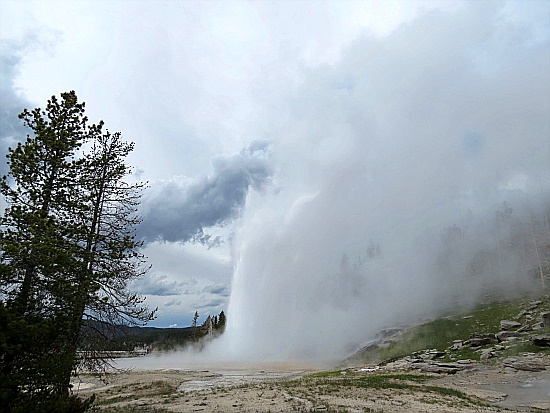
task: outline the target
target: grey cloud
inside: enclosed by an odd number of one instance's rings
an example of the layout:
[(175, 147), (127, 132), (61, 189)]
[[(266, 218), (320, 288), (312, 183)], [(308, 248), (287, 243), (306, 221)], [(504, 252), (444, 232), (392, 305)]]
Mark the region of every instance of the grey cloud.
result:
[(209, 285), (203, 289), (203, 293), (209, 293), (215, 295), (219, 295), (223, 297), (225, 297), (229, 296), (229, 290), (227, 286), (225, 285)]
[(182, 288), (188, 285), (194, 285), (198, 282), (193, 279), (183, 282), (170, 281), (166, 275), (152, 275), (140, 279), (136, 284), (136, 288), (139, 293), (147, 295), (169, 296), (185, 293)]
[[(18, 72), (18, 67), (22, 58), (21, 54), (23, 47), (15, 44), (2, 41), (2, 52), (0, 56), (0, 156), (4, 159), (9, 147), (14, 147), (18, 141), (23, 141), (26, 135), (29, 131), (24, 127), (22, 121), (18, 118), (18, 114), (26, 107), (32, 107), (29, 103), (18, 94), (14, 84), (14, 80)], [(0, 174), (7, 174), (7, 165), (3, 160), (0, 164)]]
[[(24, 141), (27, 135), (31, 133), (30, 129), (26, 128), (18, 117), (24, 108), (32, 109), (36, 106), (23, 97), (15, 85), (15, 80), (19, 73), (19, 67), (24, 57), (31, 52), (49, 52), (58, 41), (60, 33), (55, 30), (44, 30), (29, 32), (20, 40), (0, 40), (1, 51), (0, 56), (0, 157), (4, 160), (4, 155), (8, 152), (8, 148), (16, 146), (18, 142)], [(0, 175), (8, 172), (7, 164), (0, 161)]]
[(213, 161), (213, 172), (211, 176), (199, 178), (189, 183), (168, 182), (152, 187), (142, 203), (141, 213), (144, 219), (137, 234), (147, 242), (157, 241), (184, 242), (194, 239), (211, 244), (219, 243), (221, 239), (210, 239), (202, 230), (217, 225), (224, 225), (236, 217), (243, 206), (249, 187), (259, 191), (268, 183), (272, 174), (272, 167), (268, 142), (253, 142), (236, 155), (216, 157)]
[(223, 299), (219, 298), (215, 298), (215, 299), (210, 300), (199, 306), (198, 305), (198, 309), (203, 309), (208, 308), (213, 309), (221, 306), (227, 302)]
[(181, 300), (173, 299), (171, 300), (170, 300), (164, 304), (167, 307), (174, 306), (178, 306), (182, 304), (182, 302)]

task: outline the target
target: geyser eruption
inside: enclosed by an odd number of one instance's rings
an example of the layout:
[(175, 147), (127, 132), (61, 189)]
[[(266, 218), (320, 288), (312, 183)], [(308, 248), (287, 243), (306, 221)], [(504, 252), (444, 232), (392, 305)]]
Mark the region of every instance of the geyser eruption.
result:
[[(512, 250), (505, 241), (512, 235), (513, 222), (528, 222), (527, 205), (540, 205), (541, 188), (550, 188), (550, 109), (548, 33), (533, 32), (492, 3), (469, 4), (451, 13), (431, 12), (384, 38), (365, 37), (354, 42), (344, 52), (338, 64), (313, 70), (292, 100), (292, 115), (273, 143), (273, 156), (279, 168), (271, 190), (261, 194), (251, 191), (235, 240), (235, 268), (224, 347), (242, 358), (283, 359), (335, 359), (351, 352), (385, 326), (409, 323), (438, 312), (450, 303), (471, 303), (491, 289), (517, 289), (531, 282), (519, 257), (530, 249)], [(504, 201), (513, 207), (508, 219), (497, 220)], [(457, 228), (457, 247), (452, 247), (452, 228)]]

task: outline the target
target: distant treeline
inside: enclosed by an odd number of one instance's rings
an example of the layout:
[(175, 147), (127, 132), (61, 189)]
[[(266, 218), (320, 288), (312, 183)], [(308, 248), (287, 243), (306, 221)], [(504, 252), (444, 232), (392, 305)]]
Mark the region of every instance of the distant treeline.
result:
[(492, 290), (527, 287), (537, 285), (544, 289), (548, 288), (550, 281), (550, 203), (546, 200), (531, 206), (526, 198), (522, 197), (514, 202), (515, 206), (507, 202), (503, 202), (491, 217), (477, 217), (470, 211), (465, 213), (460, 224), (445, 228), (441, 236), (441, 242), (436, 262), (437, 270), (448, 274), (454, 279), (462, 283), (474, 280), (478, 289), (486, 293)]
[(85, 331), (83, 335), (91, 340), (96, 340), (94, 348), (103, 351), (131, 351), (137, 348), (146, 348), (156, 351), (172, 350), (192, 343), (203, 339), (209, 334), (210, 324), (212, 324), (212, 337), (220, 335), (225, 330), (226, 318), (224, 311), (219, 314), (214, 316), (208, 316), (201, 326), (193, 326), (182, 328), (168, 328), (146, 327), (119, 325), (113, 325), (93, 320), (85, 320), (82, 327)]

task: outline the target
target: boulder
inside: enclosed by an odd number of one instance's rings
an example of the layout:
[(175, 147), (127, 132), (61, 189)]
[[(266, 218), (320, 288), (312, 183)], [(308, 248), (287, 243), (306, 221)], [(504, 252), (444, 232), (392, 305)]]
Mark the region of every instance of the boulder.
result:
[(459, 369), (452, 366), (448, 366), (440, 365), (436, 363), (416, 363), (411, 365), (411, 368), (417, 369), (424, 372), (436, 373), (441, 374), (441, 373), (450, 374), (455, 374)]
[(539, 323), (536, 323), (531, 326), (531, 330), (535, 331), (538, 330), (542, 329), (544, 326), (545, 325), (541, 322), (537, 322)]
[(487, 334), (472, 334), (472, 335), (469, 341), (468, 341), (471, 347), (478, 347), (490, 344), (494, 344), (499, 342), (495, 334), (489, 333)]
[[(411, 361), (403, 359), (399, 359), (401, 360), (395, 360), (397, 361), (387, 363), (384, 368), (390, 370), (401, 369), (405, 370), (410, 368), (411, 362)], [(374, 371), (372, 370), (364, 370), (367, 371)]]
[(500, 323), (501, 329), (504, 330), (508, 330), (517, 329), (523, 326), (522, 325), (522, 324), (518, 322), (509, 320), (502, 320)]
[(539, 334), (541, 335), (536, 335), (529, 337), (530, 340), (534, 345), (542, 347), (549, 347), (550, 345), (550, 334)]
[(494, 352), (492, 348), (490, 348), (482, 350), (480, 357), (480, 360), (484, 361), (497, 356), (495, 352)]
[(533, 301), (531, 302), (529, 307), (528, 307), (525, 309), (529, 311), (533, 310), (543, 303), (541, 300), (536, 300), (538, 301)]
[(531, 330), (531, 326), (529, 325), (524, 325), (515, 331), (518, 333), (520, 333), (525, 332)]
[(550, 326), (550, 310), (549, 312), (545, 312), (541, 313), (542, 322), (543, 326)]
[(503, 364), (505, 367), (509, 367), (517, 370), (530, 371), (534, 372), (546, 370), (546, 366), (538, 360), (532, 358), (528, 358), (508, 357), (507, 359), (503, 360)]
[(420, 358), (424, 360), (432, 360), (436, 358), (440, 358), (444, 356), (445, 356), (445, 352), (437, 350), (438, 349), (431, 349), (433, 350), (428, 350), (426, 351), (422, 354), (420, 354)]
[(514, 363), (511, 367), (517, 370), (530, 371), (535, 372), (542, 371), (546, 370), (546, 366), (543, 365), (539, 363), (527, 361), (521, 361)]
[(479, 347), (488, 344), (492, 343), (483, 338), (471, 338), (469, 342), (470, 346), (475, 347)]
[(473, 368), (473, 365), (466, 363), (442, 362), (429, 361), (423, 362), (411, 363), (410, 368), (417, 369), (424, 372), (437, 373), (454, 374), (461, 371)]
[(532, 311), (536, 309), (538, 306), (542, 304), (542, 301), (532, 301), (529, 306), (522, 311), (519, 315), (520, 317), (527, 316), (531, 317), (532, 315)]
[(404, 327), (394, 327), (390, 328), (386, 328), (379, 331), (375, 336), (376, 339), (382, 339), (394, 336), (402, 332), (406, 328)]
[(516, 337), (517, 335), (517, 333), (508, 331), (501, 331), (495, 334), (495, 335), (497, 339), (501, 342), (506, 340), (511, 337)]
[(457, 342), (453, 343), (453, 344), (450, 348), (451, 351), (456, 351), (462, 349), (464, 346), (463, 342), (460, 340)]

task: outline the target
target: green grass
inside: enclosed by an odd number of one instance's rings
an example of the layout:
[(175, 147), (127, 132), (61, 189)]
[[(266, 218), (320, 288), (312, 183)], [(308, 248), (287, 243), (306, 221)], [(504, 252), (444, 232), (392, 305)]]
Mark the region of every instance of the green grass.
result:
[(177, 386), (165, 381), (161, 380), (157, 380), (148, 385), (141, 386), (138, 390), (149, 390), (152, 392), (146, 394), (154, 396), (161, 395), (168, 395), (172, 394), (177, 390)]
[(334, 371), (328, 371), (315, 373), (304, 376), (302, 380), (333, 378), (341, 377), (343, 379), (350, 379), (373, 380), (373, 384), (376, 383), (389, 380), (396, 380), (418, 382), (424, 382), (431, 379), (433, 376), (422, 374), (388, 374), (366, 375), (362, 372), (346, 371), (346, 375), (342, 375), (342, 370), (338, 370)]
[(501, 352), (501, 357), (505, 358), (507, 357), (516, 356), (522, 353), (541, 353), (550, 354), (550, 347), (539, 347), (532, 344), (530, 342), (526, 343), (520, 343), (512, 347)]
[[(144, 397), (166, 396), (174, 394), (178, 387), (163, 380), (158, 380), (149, 384), (141, 385), (136, 385), (123, 388), (115, 388), (109, 391), (115, 393), (119, 391), (123, 391), (127, 393), (132, 392), (136, 392), (131, 394), (96, 400), (93, 406), (103, 406), (112, 405), (117, 403), (137, 400)], [(110, 407), (109, 410), (102, 409), (101, 411), (119, 411), (126, 412), (126, 410), (115, 410), (119, 407)]]
[[(385, 389), (435, 394), (446, 397), (454, 397), (472, 405), (487, 406), (487, 404), (477, 398), (468, 395), (458, 390), (442, 387), (422, 384), (434, 377), (430, 375), (418, 374), (367, 374), (350, 372), (344, 376), (340, 374), (340, 370), (331, 372), (317, 373), (304, 377), (303, 380), (310, 380), (317, 386), (325, 387), (323, 393), (326, 393), (326, 388), (331, 389), (331, 392), (338, 392), (340, 387), (357, 387), (373, 389)], [(290, 382), (294, 385), (298, 385), (298, 381)]]

